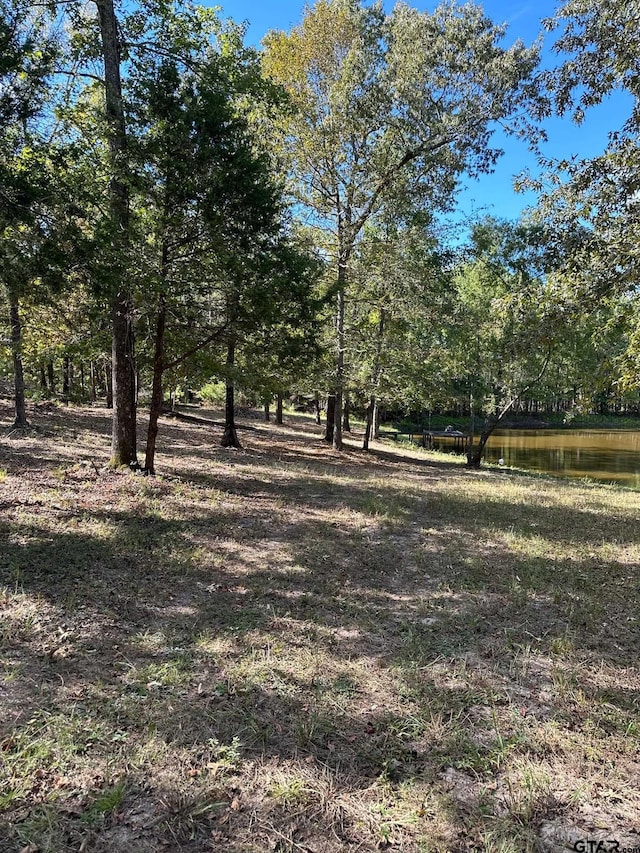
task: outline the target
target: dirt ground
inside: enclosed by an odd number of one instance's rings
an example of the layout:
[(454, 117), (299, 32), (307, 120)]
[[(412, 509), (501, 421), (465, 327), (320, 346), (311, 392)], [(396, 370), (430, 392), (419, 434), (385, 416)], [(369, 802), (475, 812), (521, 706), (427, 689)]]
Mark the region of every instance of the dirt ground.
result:
[(243, 413), (240, 452), (219, 447), (220, 427), (162, 419), (155, 478), (108, 469), (110, 418), (103, 408), (38, 405), (29, 409), (30, 431), (12, 432), (10, 401), (0, 401), (0, 853), (265, 851), (319, 853), (378, 850), (509, 853), (544, 851), (640, 849), (640, 636), (639, 631), (640, 493), (616, 487), (532, 477), (493, 468), (473, 473), (446, 456), (376, 442), (368, 455), (353, 440), (342, 454), (331, 451), (310, 419), (289, 414), (280, 428)]

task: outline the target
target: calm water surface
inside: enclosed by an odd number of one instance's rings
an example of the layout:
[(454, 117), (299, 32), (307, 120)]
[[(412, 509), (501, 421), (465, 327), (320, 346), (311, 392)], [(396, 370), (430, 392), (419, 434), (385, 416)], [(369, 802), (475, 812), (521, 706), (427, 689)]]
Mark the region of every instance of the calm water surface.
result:
[(485, 455), (487, 461), (496, 462), (503, 457), (505, 465), (553, 474), (580, 478), (584, 477), (619, 483), (640, 488), (640, 430), (498, 430), (489, 438)]

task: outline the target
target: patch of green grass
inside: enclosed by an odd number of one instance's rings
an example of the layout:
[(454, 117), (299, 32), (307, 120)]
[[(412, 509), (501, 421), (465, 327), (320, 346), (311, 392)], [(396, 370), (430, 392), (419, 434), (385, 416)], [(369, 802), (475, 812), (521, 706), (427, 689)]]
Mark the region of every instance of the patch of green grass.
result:
[(191, 672), (190, 662), (183, 658), (178, 658), (173, 660), (149, 663), (145, 665), (129, 667), (125, 677), (126, 683), (146, 688), (148, 690), (179, 687), (189, 679)]
[(66, 843), (66, 821), (63, 815), (53, 804), (37, 804), (29, 813), (27, 817), (14, 828), (14, 836), (20, 846), (16, 849), (34, 849), (41, 853), (58, 853), (62, 850), (68, 850)]
[(116, 813), (123, 803), (126, 793), (126, 787), (124, 779), (110, 785), (97, 796), (90, 804), (82, 815), (82, 820), (87, 824), (94, 827), (98, 825), (102, 822), (109, 816)]
[(287, 808), (305, 803), (309, 796), (309, 792), (303, 779), (295, 778), (283, 778), (273, 783), (268, 790), (268, 795), (277, 802)]

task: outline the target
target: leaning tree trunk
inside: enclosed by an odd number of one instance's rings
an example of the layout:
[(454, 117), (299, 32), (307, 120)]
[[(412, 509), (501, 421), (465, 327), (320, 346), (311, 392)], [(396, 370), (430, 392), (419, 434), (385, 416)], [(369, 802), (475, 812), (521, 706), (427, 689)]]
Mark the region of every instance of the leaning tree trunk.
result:
[(479, 468), (486, 443), (496, 427), (522, 396), (538, 384), (544, 375), (549, 363), (553, 350), (550, 346), (538, 375), (516, 393), (508, 396), (506, 404), (500, 409), (496, 409), (485, 421), (477, 445), (473, 443), (473, 436), (471, 435), (467, 450), (467, 467)]
[(127, 139), (121, 80), (118, 29), (112, 0), (96, 0), (99, 18), (105, 77), (105, 100), (111, 176), (109, 188), (111, 216), (116, 237), (114, 263), (116, 278), (111, 301), (113, 391), (112, 450), (111, 465), (118, 466), (137, 464), (136, 443), (136, 396), (133, 315), (133, 305), (127, 282), (127, 256), (129, 245), (129, 188), (123, 173), (127, 165)]
[(20, 316), (18, 295), (9, 287), (11, 342), (14, 376), (14, 389), (15, 413), (14, 428), (23, 429), (29, 427), (26, 416), (25, 387), (22, 359), (22, 329)]
[(155, 474), (155, 454), (158, 429), (158, 422), (162, 411), (163, 401), (163, 387), (162, 380), (164, 368), (164, 344), (166, 320), (166, 300), (163, 293), (159, 300), (154, 349), (153, 376), (145, 457), (145, 470), (150, 474)]
[(467, 458), (466, 467), (479, 468), (481, 463), (487, 441), (495, 429), (500, 418), (499, 414), (492, 414), (486, 418), (479, 436), (477, 443), (474, 440), (472, 432), (467, 449)]
[(221, 444), (224, 447), (233, 447), (242, 450), (242, 446), (238, 438), (235, 423), (234, 392), (233, 368), (235, 361), (235, 341), (232, 337), (227, 346), (227, 357), (226, 361), (228, 372), (227, 370), (225, 404), (225, 426)]

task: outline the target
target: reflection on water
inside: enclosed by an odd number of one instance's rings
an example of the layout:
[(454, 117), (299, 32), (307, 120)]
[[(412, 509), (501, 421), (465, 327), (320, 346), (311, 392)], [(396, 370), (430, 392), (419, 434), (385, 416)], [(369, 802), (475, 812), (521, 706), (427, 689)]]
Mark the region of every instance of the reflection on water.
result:
[(558, 475), (612, 481), (640, 488), (640, 431), (614, 430), (498, 430), (489, 438), (485, 455), (487, 461), (496, 462), (503, 457), (505, 465)]

